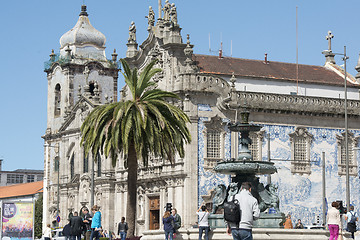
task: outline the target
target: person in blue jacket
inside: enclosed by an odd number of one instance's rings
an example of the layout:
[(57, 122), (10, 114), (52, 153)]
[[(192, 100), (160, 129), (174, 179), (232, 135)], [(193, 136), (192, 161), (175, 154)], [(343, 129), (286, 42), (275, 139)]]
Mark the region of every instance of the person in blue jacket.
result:
[(95, 237), (96, 240), (99, 240), (100, 236), (99, 232), (101, 229), (101, 213), (97, 205), (94, 205), (91, 210), (93, 214), (91, 225), (91, 234), (90, 238), (91, 240)]
[(165, 240), (173, 240), (173, 231), (174, 227), (173, 224), (174, 218), (170, 213), (169, 211), (166, 211), (163, 217), (163, 221), (165, 234)]

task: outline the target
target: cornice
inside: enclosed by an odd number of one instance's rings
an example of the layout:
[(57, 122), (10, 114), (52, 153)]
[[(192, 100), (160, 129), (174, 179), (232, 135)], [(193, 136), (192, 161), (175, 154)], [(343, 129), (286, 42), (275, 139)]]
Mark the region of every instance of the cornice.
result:
[[(239, 91), (231, 93), (231, 96), (224, 99), (220, 98), (218, 100), (218, 108), (221, 110), (235, 110), (233, 106), (238, 106), (238, 108), (244, 107), (248, 108), (252, 111), (257, 112), (287, 113), (316, 116), (341, 116), (345, 114), (344, 105), (344, 99), (318, 97), (294, 95), (248, 92)], [(348, 100), (348, 117), (360, 117), (360, 100)]]

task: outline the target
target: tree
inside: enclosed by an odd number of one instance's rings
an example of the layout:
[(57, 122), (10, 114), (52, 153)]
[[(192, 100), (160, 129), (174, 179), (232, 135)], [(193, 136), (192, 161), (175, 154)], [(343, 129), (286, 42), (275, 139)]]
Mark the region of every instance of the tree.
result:
[(35, 202), (35, 214), (34, 221), (35, 219), (34, 226), (34, 234), (36, 238), (41, 238), (42, 234), (42, 230), (43, 212), (43, 195), (42, 192), (39, 196), (39, 197)]
[(141, 160), (146, 168), (149, 157), (159, 157), (170, 160), (173, 164), (176, 152), (182, 157), (184, 156), (184, 145), (191, 142), (191, 138), (190, 133), (187, 127), (189, 120), (188, 116), (179, 108), (166, 101), (168, 99), (180, 99), (175, 93), (164, 91), (156, 88), (156, 84), (150, 79), (162, 69), (153, 68), (157, 61), (153, 61), (145, 67), (143, 71), (139, 74), (137, 68), (131, 69), (125, 60), (121, 59), (125, 81), (128, 88), (131, 93), (131, 99), (103, 105), (96, 107), (87, 117), (81, 127), (82, 137), (82, 141), (86, 153), (91, 152), (94, 157), (99, 151), (107, 157), (111, 157), (113, 166), (115, 166), (118, 160), (118, 154), (123, 157), (128, 174), (127, 185), (127, 211), (126, 216), (129, 227), (128, 236), (134, 236), (136, 216), (136, 200), (138, 161)]

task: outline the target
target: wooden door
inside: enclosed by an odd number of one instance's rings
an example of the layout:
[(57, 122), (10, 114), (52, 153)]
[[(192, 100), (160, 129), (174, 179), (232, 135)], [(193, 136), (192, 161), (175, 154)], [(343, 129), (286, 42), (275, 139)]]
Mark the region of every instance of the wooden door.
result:
[(160, 228), (160, 200), (159, 196), (155, 196), (157, 197), (153, 197), (149, 198), (149, 206), (150, 214), (149, 229), (152, 230), (156, 230)]

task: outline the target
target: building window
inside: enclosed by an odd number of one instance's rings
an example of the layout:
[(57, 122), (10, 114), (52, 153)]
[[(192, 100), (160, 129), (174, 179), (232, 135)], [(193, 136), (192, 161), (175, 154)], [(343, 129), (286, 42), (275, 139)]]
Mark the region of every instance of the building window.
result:
[[(355, 137), (353, 133), (349, 132), (348, 133), (348, 150), (349, 170), (349, 174), (352, 176), (356, 176), (358, 175), (357, 170), (356, 153), (356, 149), (355, 149), (358, 144), (358, 142), (359, 136)], [(336, 135), (338, 147), (338, 174), (341, 175), (346, 175), (346, 154), (345, 137), (345, 133), (340, 134), (342, 135)]]
[(43, 175), (37, 175), (37, 181), (39, 181), (43, 180)]
[(74, 153), (73, 153), (71, 158), (70, 161), (70, 178), (71, 180), (74, 176)]
[(83, 173), (87, 173), (88, 171), (88, 161), (89, 163), (88, 159), (88, 155), (86, 158), (86, 154), (84, 150), (83, 157)]
[(101, 157), (99, 153), (97, 155), (97, 177), (101, 177), (101, 166), (102, 168), (101, 161)]
[(29, 183), (30, 182), (34, 182), (35, 180), (35, 175), (27, 175), (27, 182)]
[(60, 165), (59, 160), (59, 156), (56, 156), (54, 160), (54, 171), (57, 172), (59, 171), (59, 163)]
[(208, 122), (204, 123), (205, 127), (204, 132), (204, 141), (205, 145), (204, 150), (204, 170), (212, 170), (215, 166), (218, 161), (224, 159), (224, 143), (225, 135), (224, 124), (222, 120), (219, 116), (215, 116)]
[(14, 183), (23, 183), (23, 181), (24, 175), (12, 174), (7, 174), (7, 183), (13, 184)]
[(221, 144), (220, 137), (221, 133), (218, 131), (208, 131), (207, 134), (207, 158), (220, 158), (220, 142)]
[(313, 135), (308, 132), (306, 128), (302, 127), (297, 127), (293, 133), (289, 134), (290, 138), (291, 146), (291, 155), (292, 159), (291, 164), (291, 172), (293, 173), (306, 174), (310, 174), (311, 172), (310, 157), (310, 149), (313, 136)]
[(56, 84), (55, 89), (55, 98), (54, 109), (54, 113), (55, 117), (60, 116), (61, 112), (61, 88), (60, 84)]
[(256, 132), (251, 132), (249, 135), (251, 142), (248, 147), (251, 152), (252, 158), (255, 161), (262, 161), (262, 145), (265, 131), (263, 130)]

